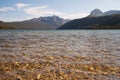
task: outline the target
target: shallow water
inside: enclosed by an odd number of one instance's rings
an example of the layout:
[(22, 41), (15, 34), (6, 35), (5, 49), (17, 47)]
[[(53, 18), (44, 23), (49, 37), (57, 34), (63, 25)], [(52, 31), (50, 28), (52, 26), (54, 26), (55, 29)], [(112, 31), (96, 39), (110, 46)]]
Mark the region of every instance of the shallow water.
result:
[[(45, 61), (49, 60), (50, 61), (58, 61), (53, 63), (60, 63), (61, 65), (66, 64), (78, 64), (89, 65), (94, 63), (100, 65), (115, 66), (119, 68), (120, 68), (120, 31), (118, 30), (71, 30), (49, 31), (29, 30), (18, 30), (12, 31), (14, 30), (8, 31), (3, 31), (0, 31), (0, 62), (4, 63), (9, 62), (21, 62), (19, 63), (28, 62), (35, 63), (33, 62)], [(104, 77), (102, 74), (100, 79), (99, 74), (97, 78), (95, 79), (100, 80), (103, 78), (105, 78), (111, 80), (118, 80), (120, 79), (120, 75), (118, 75), (108, 74), (108, 75)], [(14, 76), (15, 78), (19, 76), (13, 71), (9, 71), (9, 75), (11, 75), (10, 73), (14, 74)], [(73, 60), (76, 56), (84, 58), (85, 59), (79, 60)], [(0, 79), (4, 79), (6, 77), (2, 74), (0, 74), (0, 75), (2, 78)], [(48, 67), (51, 68), (55, 66), (47, 66), (48, 69)], [(6, 73), (7, 75), (6, 71), (3, 71), (5, 75)], [(26, 77), (22, 76), (20, 76), (24, 79)], [(40, 70), (39, 72), (40, 68), (37, 73), (40, 73)], [(68, 58), (64, 58), (63, 60), (63, 56)], [(42, 70), (46, 70), (46, 68), (45, 68)], [(61, 80), (59, 79), (58, 79), (56, 80)]]

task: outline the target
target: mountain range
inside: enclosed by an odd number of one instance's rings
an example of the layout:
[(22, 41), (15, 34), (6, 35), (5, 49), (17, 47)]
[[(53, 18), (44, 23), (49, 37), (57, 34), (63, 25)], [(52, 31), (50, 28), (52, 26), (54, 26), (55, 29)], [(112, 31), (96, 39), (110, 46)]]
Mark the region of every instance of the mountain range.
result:
[(120, 10), (112, 10), (104, 12), (102, 12), (102, 11), (98, 9), (95, 9), (91, 11), (89, 15), (83, 18), (71, 20), (58, 17), (59, 16), (52, 15), (54, 16), (43, 17), (35, 18), (28, 20), (21, 21), (11, 22), (6, 22), (0, 21), (0, 29), (30, 29), (34, 30), (32, 29), (47, 30), (63, 29), (120, 29)]
[(111, 10), (104, 12), (102, 12), (102, 11), (98, 9), (93, 9), (95, 10), (91, 11), (90, 15), (87, 16), (90, 17), (96, 17), (105, 16), (117, 14), (120, 14), (120, 10)]
[(48, 30), (55, 29), (59, 27), (69, 21), (69, 19), (64, 19), (54, 15), (53, 16), (43, 17), (35, 18), (28, 20), (21, 21), (11, 22), (6, 22), (0, 21), (0, 29), (36, 29), (45, 30), (43, 29)]
[(105, 12), (100, 11), (102, 10), (96, 9), (92, 11), (91, 11), (90, 15), (87, 16), (87, 17), (80, 19), (76, 19), (69, 22), (65, 24), (58, 28), (59, 29), (120, 29), (120, 11), (116, 10), (112, 10)]

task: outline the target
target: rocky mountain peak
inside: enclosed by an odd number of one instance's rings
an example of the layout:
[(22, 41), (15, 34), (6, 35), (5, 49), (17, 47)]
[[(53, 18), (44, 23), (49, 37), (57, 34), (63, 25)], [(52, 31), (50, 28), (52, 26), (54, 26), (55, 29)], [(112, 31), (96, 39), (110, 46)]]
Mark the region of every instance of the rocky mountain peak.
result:
[(93, 9), (95, 10), (91, 11), (90, 16), (100, 16), (104, 13), (102, 11), (98, 9)]
[(58, 16), (54, 15), (52, 16), (48, 16), (44, 17), (34, 18), (30, 20), (27, 21), (29, 21), (39, 23), (40, 22), (51, 25), (51, 26), (55, 27), (55, 28), (60, 26), (64, 24), (70, 20), (62, 18), (61, 18)]
[(98, 9), (94, 9), (94, 11), (93, 9), (88, 17), (95, 17), (106, 16), (111, 15), (120, 14), (120, 10), (111, 10), (104, 12), (102, 12), (102, 11)]

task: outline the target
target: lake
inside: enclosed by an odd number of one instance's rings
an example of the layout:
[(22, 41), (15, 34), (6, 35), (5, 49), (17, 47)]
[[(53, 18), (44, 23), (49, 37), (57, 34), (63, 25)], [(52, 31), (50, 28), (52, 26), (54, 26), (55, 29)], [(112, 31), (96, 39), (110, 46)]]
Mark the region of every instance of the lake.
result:
[(120, 80), (120, 30), (47, 30), (16, 30), (1, 30), (0, 33), (0, 80), (7, 80), (5, 79), (14, 80), (65, 80), (102, 80), (100, 79), (109, 80)]

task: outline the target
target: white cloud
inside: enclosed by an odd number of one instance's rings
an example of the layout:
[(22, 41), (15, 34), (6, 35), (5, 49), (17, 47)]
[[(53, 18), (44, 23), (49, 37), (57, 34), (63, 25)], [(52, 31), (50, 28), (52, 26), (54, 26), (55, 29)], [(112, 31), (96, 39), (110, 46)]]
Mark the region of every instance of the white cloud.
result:
[(55, 15), (65, 18), (73, 19), (77, 18), (81, 18), (86, 16), (89, 14), (87, 13), (77, 13), (73, 14), (75, 13), (71, 14), (70, 14), (62, 12), (52, 9), (50, 9), (46, 6), (39, 6), (35, 7), (28, 7), (24, 9), (25, 13), (26, 13), (34, 17), (46, 16)]
[(0, 8), (0, 10), (1, 12), (5, 12), (15, 10), (13, 7), (4, 7)]
[(30, 6), (30, 4), (18, 3), (17, 2), (16, 7), (19, 9), (24, 8)]
[(57, 15), (61, 15), (64, 14), (56, 10), (50, 9), (46, 6), (36, 6), (38, 7), (33, 7), (25, 8), (24, 10), (27, 14), (37, 17), (42, 16), (55, 15), (53, 14)]
[(60, 17), (62, 17), (72, 19), (80, 18), (85, 17), (89, 15), (89, 13), (85, 13), (81, 12), (82, 13), (76, 13), (70, 14), (66, 14)]

